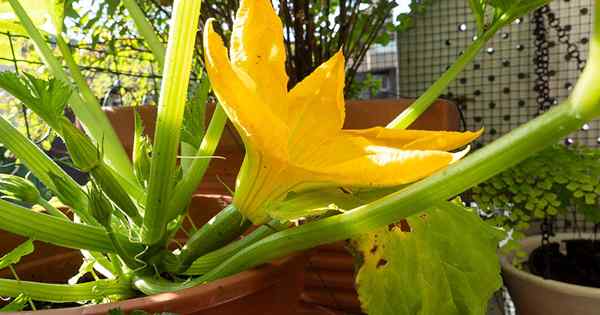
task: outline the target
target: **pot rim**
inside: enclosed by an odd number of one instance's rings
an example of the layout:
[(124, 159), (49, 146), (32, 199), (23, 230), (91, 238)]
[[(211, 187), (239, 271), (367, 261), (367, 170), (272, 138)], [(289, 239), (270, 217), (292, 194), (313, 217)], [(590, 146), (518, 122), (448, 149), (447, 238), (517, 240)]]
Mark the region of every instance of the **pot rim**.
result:
[[(523, 281), (528, 281), (549, 289), (570, 295), (574, 295), (596, 299), (600, 299), (600, 288), (596, 288), (572, 284), (544, 278), (516, 268), (512, 265), (511, 261), (514, 255), (512, 254), (500, 256), (502, 272), (519, 279)], [(523, 245), (523, 249), (529, 254), (540, 244), (542, 235), (535, 235), (524, 238), (520, 243)], [(591, 239), (594, 237), (593, 233), (557, 233), (553, 239), (559, 241), (574, 239)]]
[[(147, 296), (142, 296), (115, 302), (92, 305), (86, 305), (73, 307), (13, 313), (6, 313), (24, 315), (28, 314), (37, 315), (107, 314), (110, 310), (119, 308), (125, 312), (136, 310), (144, 310), (155, 312), (161, 308), (160, 312), (181, 312), (182, 306), (193, 302), (193, 306), (183, 308), (189, 312), (196, 312), (211, 309), (230, 302), (241, 299), (274, 286), (281, 281), (285, 275), (285, 268), (296, 263), (304, 253), (297, 253), (277, 261), (268, 263), (215, 281), (176, 291)], [(56, 255), (71, 259), (72, 253)]]

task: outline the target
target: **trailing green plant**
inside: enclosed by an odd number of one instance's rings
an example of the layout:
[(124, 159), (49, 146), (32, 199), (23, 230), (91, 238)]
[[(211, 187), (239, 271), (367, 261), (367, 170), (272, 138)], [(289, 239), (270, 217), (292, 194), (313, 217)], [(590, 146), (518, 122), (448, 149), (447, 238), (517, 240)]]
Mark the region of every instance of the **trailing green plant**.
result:
[[(600, 19), (595, 20), (588, 65), (569, 100), (468, 156), (468, 149), (455, 151), (479, 136), (481, 132), (444, 132), (403, 130), (477, 53), (480, 40), (419, 101), (388, 128), (380, 127), (363, 130), (343, 130), (345, 67), (343, 51), (339, 51), (289, 90), (283, 24), (268, 0), (244, 0), (240, 4), (228, 51), (216, 30), (216, 20), (206, 21), (203, 42), (207, 78), (219, 103), (206, 129), (199, 120), (207, 95), (208, 81), (199, 85), (196, 93), (189, 93), (197, 26), (201, 11), (200, 0), (175, 0), (164, 58), (163, 73), (154, 142), (143, 137), (137, 117), (133, 163), (127, 159), (97, 102), (65, 49), (59, 49), (69, 69), (68, 75), (19, 0), (7, 0), (54, 76), (44, 80), (28, 74), (1, 73), (0, 86), (41, 117), (64, 140), (75, 167), (90, 174), (91, 182), (81, 187), (4, 117), (0, 117), (0, 141), (75, 214), (73, 220), (65, 219), (58, 211), (36, 212), (21, 204), (0, 200), (0, 230), (68, 248), (81, 250), (87, 262), (102, 278), (80, 283), (52, 284), (0, 278), (0, 296), (14, 297), (13, 307), (26, 305), (22, 301), (77, 302), (86, 301), (105, 302), (198, 286), (322, 244), (349, 239), (357, 258), (357, 281), (363, 309), (370, 314), (484, 314), (490, 295), (501, 285), (496, 249), (502, 233), (486, 224), (459, 201), (449, 201), (462, 192), (498, 174), (581, 127), (585, 123), (600, 116), (600, 91), (595, 87), (600, 65)], [(229, 117), (244, 142), (246, 153), (232, 202), (206, 224), (193, 232), (175, 251), (170, 246), (185, 217), (192, 195), (201, 181)], [(481, 38), (488, 38), (502, 26), (546, 1), (481, 1), (485, 14)], [(0, 183), (11, 198), (32, 203), (39, 201), (32, 187), (20, 178), (8, 177)], [(69, 105), (86, 127), (86, 133), (74, 127), (61, 113)], [(21, 247), (0, 259), (0, 266), (11, 265), (28, 252)], [(246, 236), (239, 238), (253, 224), (258, 226)], [(596, 14), (600, 14), (600, 0), (596, 0)], [(177, 163), (182, 155), (190, 161)]]
[(496, 226), (509, 230), (514, 230), (511, 237), (517, 241), (524, 236), (523, 231), (528, 228), (532, 221), (565, 214), (572, 210), (579, 212), (590, 222), (600, 223), (600, 211), (597, 204), (600, 199), (600, 150), (581, 145), (568, 145), (556, 144), (532, 156), (515, 166), (472, 188), (472, 196), (479, 208), (491, 219), (487, 221)]

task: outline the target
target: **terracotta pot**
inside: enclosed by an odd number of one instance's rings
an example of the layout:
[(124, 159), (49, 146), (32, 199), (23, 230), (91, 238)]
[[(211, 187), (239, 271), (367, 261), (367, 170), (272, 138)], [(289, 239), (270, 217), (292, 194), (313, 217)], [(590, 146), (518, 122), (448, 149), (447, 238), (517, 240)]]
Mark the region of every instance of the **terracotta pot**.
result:
[[(385, 126), (405, 109), (415, 100), (404, 98), (402, 99), (386, 99), (364, 100), (351, 100), (346, 102), (346, 118), (344, 126), (345, 129), (360, 129), (378, 126)], [(431, 107), (412, 124), (408, 129), (455, 131), (460, 129), (460, 119), (458, 111), (455, 105), (445, 100), (440, 99), (434, 103)]]
[[(137, 310), (144, 310), (148, 312), (170, 312), (179, 314), (218, 315), (240, 314), (251, 315), (276, 314), (296, 314), (298, 306), (298, 297), (302, 281), (302, 269), (305, 263), (302, 254), (247, 271), (207, 284), (179, 291), (132, 299), (115, 303), (79, 307), (15, 313), (12, 314), (45, 314), (50, 315), (89, 314), (106, 314), (109, 310), (119, 308), (126, 312)], [(71, 253), (55, 256), (50, 259), (39, 261), (20, 268), (19, 274), (24, 278), (41, 280), (46, 281), (45, 276), (50, 275), (52, 279), (57, 277), (52, 273), (58, 273), (67, 276), (62, 280), (63, 284), (69, 276), (77, 272), (78, 265), (74, 263), (73, 256), (79, 253)], [(40, 269), (46, 272), (40, 274)]]
[[(509, 291), (519, 315), (563, 315), (567, 314), (580, 315), (597, 315), (600, 311), (600, 289), (570, 284), (552, 280), (548, 280), (516, 268), (510, 263), (512, 256), (501, 258), (504, 282)], [(559, 241), (570, 239), (591, 239), (595, 236), (590, 233), (559, 233), (553, 240)], [(529, 253), (541, 245), (541, 236), (526, 237), (522, 242), (523, 249)]]
[[(347, 252), (344, 241), (319, 247), (310, 253), (310, 257), (306, 272), (306, 286), (301, 298), (305, 303), (322, 306), (338, 310), (346, 314), (358, 314), (362, 313), (357, 293), (354, 287), (354, 258)], [(378, 126), (384, 126), (393, 119), (412, 103), (412, 99), (387, 99), (383, 100), (351, 101), (346, 102), (346, 119), (344, 129), (360, 129)], [(459, 129), (459, 115), (455, 105), (443, 100), (439, 100), (409, 128), (411, 129), (455, 131)]]
[[(176, 292), (134, 299), (112, 304), (85, 307), (34, 312), (36, 314), (105, 314), (109, 310), (118, 307), (125, 311), (140, 309), (152, 312), (174, 312), (180, 314), (237, 314), (243, 312), (248, 315), (257, 314), (296, 314), (300, 293), (303, 287), (304, 278), (305, 254), (300, 254), (291, 258), (286, 259), (202, 286)], [(56, 283), (63, 283), (76, 273), (83, 259), (78, 251), (67, 249), (36, 241), (36, 250), (33, 255), (26, 256), (14, 267), (22, 280)], [(195, 195), (190, 206), (189, 212), (196, 225), (204, 224), (231, 200), (229, 196), (215, 195)], [(1, 253), (7, 252), (26, 239), (11, 234), (3, 235), (0, 243)], [(0, 278), (12, 278), (10, 271), (7, 269), (0, 271)]]

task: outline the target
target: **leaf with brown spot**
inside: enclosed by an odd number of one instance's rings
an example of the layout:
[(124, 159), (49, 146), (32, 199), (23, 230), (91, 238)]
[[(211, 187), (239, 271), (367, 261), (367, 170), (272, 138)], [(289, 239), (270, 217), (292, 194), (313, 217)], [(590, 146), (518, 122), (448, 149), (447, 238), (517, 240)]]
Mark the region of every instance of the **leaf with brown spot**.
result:
[(496, 252), (500, 234), (486, 224), (474, 213), (458, 205), (446, 202), (424, 215), (416, 215), (398, 223), (361, 236), (352, 240), (353, 251), (360, 257), (362, 262), (357, 274), (356, 285), (364, 311), (372, 315), (484, 315), (490, 296), (501, 286), (500, 269)]

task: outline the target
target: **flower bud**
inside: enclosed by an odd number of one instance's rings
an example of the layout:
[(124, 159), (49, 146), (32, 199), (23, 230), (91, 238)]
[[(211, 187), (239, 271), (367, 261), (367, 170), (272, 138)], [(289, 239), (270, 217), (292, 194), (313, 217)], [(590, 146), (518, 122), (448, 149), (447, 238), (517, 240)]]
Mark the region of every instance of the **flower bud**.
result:
[(143, 220), (139, 213), (138, 209), (122, 186), (118, 182), (109, 167), (102, 163), (91, 171), (91, 174), (94, 180), (102, 190), (116, 205), (121, 210), (136, 224), (141, 225)]
[(88, 196), (89, 202), (89, 210), (92, 216), (103, 226), (110, 229), (110, 225), (112, 214), (114, 209), (111, 203), (101, 190), (95, 185), (93, 185)]
[(98, 149), (84, 133), (71, 124), (71, 122), (63, 118), (60, 122), (60, 127), (62, 131), (61, 135), (66, 145), (71, 158), (77, 168), (84, 172), (89, 172), (101, 163), (101, 158)]
[(0, 194), (2, 194), (6, 197), (14, 200), (26, 202), (32, 204), (34, 204), (38, 202), (40, 198), (40, 194), (37, 188), (29, 181), (21, 177), (13, 175), (5, 174), (0, 174)]

